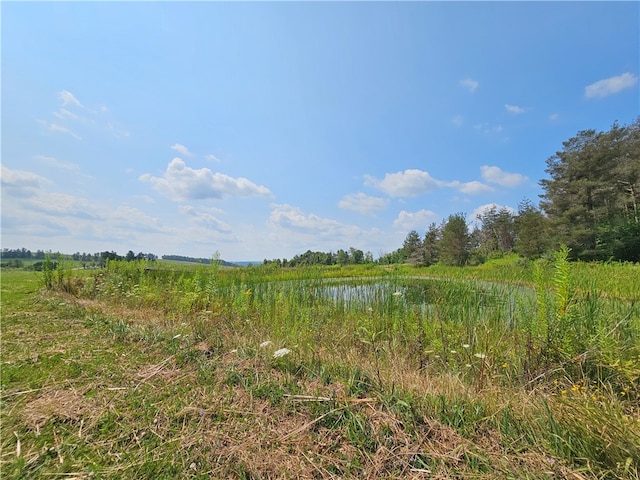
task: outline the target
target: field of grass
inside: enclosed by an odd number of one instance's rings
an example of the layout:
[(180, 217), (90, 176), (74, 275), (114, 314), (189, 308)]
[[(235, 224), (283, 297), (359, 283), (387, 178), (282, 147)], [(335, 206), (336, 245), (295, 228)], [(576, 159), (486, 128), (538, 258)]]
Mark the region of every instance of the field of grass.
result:
[(560, 251), (548, 261), (523, 265), (511, 260), (465, 269), (368, 266), (294, 269), (255, 266), (235, 270), (209, 266), (158, 268), (142, 262), (111, 262), (104, 270), (53, 272), (46, 290), (43, 274), (12, 269), (2, 271), (1, 478), (319, 478), (640, 479), (640, 273), (637, 265), (571, 264)]

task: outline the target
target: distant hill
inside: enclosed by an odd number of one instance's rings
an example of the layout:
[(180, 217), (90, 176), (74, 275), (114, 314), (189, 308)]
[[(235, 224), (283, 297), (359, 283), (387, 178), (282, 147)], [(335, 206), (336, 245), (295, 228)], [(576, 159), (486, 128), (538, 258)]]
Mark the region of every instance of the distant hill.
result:
[[(198, 258), (185, 256), (175, 255), (164, 255), (161, 257), (163, 260), (176, 261), (187, 262), (203, 264), (211, 264), (212, 259), (208, 258)], [(239, 265), (219, 259), (217, 259), (217, 263), (222, 266), (233, 267), (238, 267)]]

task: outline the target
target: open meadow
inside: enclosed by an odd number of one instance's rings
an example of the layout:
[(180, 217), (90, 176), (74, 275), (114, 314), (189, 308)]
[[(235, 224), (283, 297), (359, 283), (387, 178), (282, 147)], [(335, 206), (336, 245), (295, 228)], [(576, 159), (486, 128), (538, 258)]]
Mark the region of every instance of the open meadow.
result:
[(64, 267), (39, 273), (10, 268), (2, 270), (1, 478), (217, 478), (640, 479), (640, 265), (569, 263), (563, 250), (550, 259), (522, 264), (513, 258), (465, 268), (364, 266), (309, 268), (186, 266), (157, 262), (109, 262), (104, 269), (85, 271)]

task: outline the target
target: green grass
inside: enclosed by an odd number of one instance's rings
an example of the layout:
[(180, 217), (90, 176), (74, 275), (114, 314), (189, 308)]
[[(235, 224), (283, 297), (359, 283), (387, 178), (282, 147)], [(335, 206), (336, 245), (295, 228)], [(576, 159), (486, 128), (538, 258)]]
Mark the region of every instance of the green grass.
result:
[[(144, 263), (114, 262), (102, 271), (75, 271), (56, 288), (44, 290), (41, 275), (17, 270), (2, 270), (2, 450), (0, 467), (7, 478), (75, 477), (82, 478), (407, 478), (422, 475), (435, 478), (640, 478), (639, 308), (610, 273), (626, 278), (635, 266), (565, 264), (559, 255), (553, 261), (534, 267), (504, 260), (480, 269), (335, 267), (302, 269), (189, 267), (148, 271)], [(274, 359), (274, 352), (286, 346), (291, 353)]]

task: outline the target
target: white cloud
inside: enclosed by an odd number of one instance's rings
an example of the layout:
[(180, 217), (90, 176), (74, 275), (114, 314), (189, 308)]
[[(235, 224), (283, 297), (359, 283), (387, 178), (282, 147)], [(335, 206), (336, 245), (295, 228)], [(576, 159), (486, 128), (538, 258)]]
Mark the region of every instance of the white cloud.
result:
[(80, 118), (75, 114), (64, 108), (61, 108), (59, 111), (54, 113), (54, 117), (55, 115), (59, 120), (72, 119), (74, 120)]
[(505, 103), (505, 108), (509, 113), (514, 114), (521, 114), (525, 112), (526, 110), (522, 107), (516, 105), (506, 104)]
[(181, 144), (177, 143), (170, 147), (170, 148), (175, 151), (176, 151), (182, 155), (190, 157), (194, 156), (193, 155), (188, 149), (187, 147)]
[(205, 159), (216, 163), (220, 162), (220, 161), (215, 155), (211, 154), (208, 154), (204, 156)]
[(208, 229), (214, 230), (220, 232), (228, 233), (231, 232), (231, 227), (210, 213), (197, 210), (194, 206), (186, 205), (181, 207), (180, 206), (180, 211), (191, 218), (193, 222)]
[(298, 207), (294, 207), (287, 204), (273, 204), (269, 220), (271, 224), (294, 230), (317, 234), (323, 236), (332, 235), (339, 231), (343, 231), (346, 229), (356, 229), (356, 227), (349, 227), (335, 220), (321, 217), (314, 214), (306, 214)]
[(474, 93), (477, 89), (479, 85), (479, 81), (469, 78), (467, 78), (460, 81), (460, 84), (466, 88), (472, 93)]
[(454, 188), (458, 190), (463, 193), (471, 195), (479, 194), (493, 191), (495, 190), (491, 187), (478, 181), (462, 182), (456, 181), (451, 182), (447, 182), (447, 186)]
[(636, 85), (638, 80), (637, 76), (627, 72), (620, 75), (607, 78), (596, 82), (585, 87), (585, 96), (588, 98), (602, 98), (619, 92), (625, 89), (630, 88)]
[(400, 211), (393, 223), (394, 228), (404, 231), (417, 230), (425, 230), (429, 225), (437, 220), (438, 215), (432, 211), (423, 209), (416, 212), (408, 212), (404, 210)]
[(125, 232), (146, 233), (168, 233), (172, 230), (163, 226), (158, 218), (150, 216), (136, 208), (126, 205), (122, 205), (117, 207), (112, 211), (104, 213), (105, 223), (113, 227), (120, 236)]
[(61, 90), (63, 91), (58, 92), (58, 96), (61, 100), (63, 106), (72, 105), (80, 108), (84, 108), (81, 102), (78, 101), (72, 93), (66, 90)]
[(373, 186), (379, 189), (391, 197), (415, 197), (432, 191), (444, 185), (444, 182), (434, 179), (428, 172), (415, 169), (408, 169), (403, 172), (387, 173), (383, 179), (379, 180), (369, 175), (364, 176), (366, 180), (365, 184)]
[(207, 199), (213, 198), (217, 199), (227, 196), (245, 197), (252, 196), (263, 196), (268, 197), (272, 195), (269, 189), (264, 186), (258, 185), (245, 178), (234, 178), (221, 173), (215, 173), (207, 168), (195, 169), (188, 167), (182, 159), (174, 158), (168, 165), (166, 171), (162, 177), (155, 177), (150, 174), (144, 174), (139, 177), (141, 181), (151, 183), (158, 192), (175, 201), (181, 201)]
[(465, 194), (477, 194), (494, 191), (493, 188), (478, 181), (462, 182), (457, 180), (453, 181), (444, 181), (433, 178), (428, 172), (415, 169), (410, 169), (398, 173), (386, 174), (383, 180), (379, 180), (369, 175), (365, 176), (366, 181), (365, 184), (376, 187), (392, 197), (414, 197), (431, 192), (439, 188), (447, 187), (456, 189)]
[(558, 119), (559, 118), (559, 114), (558, 113), (554, 113), (549, 115), (549, 120), (554, 121)]
[(47, 179), (39, 175), (26, 171), (9, 169), (3, 165), (0, 165), (0, 183), (5, 188), (11, 189), (12, 192), (20, 196), (27, 193), (26, 191), (31, 191), (35, 189), (40, 189), (42, 183), (48, 183)]
[(387, 207), (388, 199), (366, 195), (366, 194), (359, 192), (360, 193), (346, 195), (338, 204), (339, 208), (354, 211), (363, 214), (372, 214), (373, 212), (383, 210)]
[(40, 212), (50, 216), (59, 216), (98, 220), (103, 218), (105, 212), (99, 213), (99, 207), (93, 205), (85, 198), (75, 196), (58, 192), (52, 192), (34, 196), (28, 199), (24, 204), (31, 210)]
[(469, 222), (475, 223), (479, 228), (481, 222), (479, 222), (478, 217), (483, 215), (490, 211), (493, 208), (495, 208), (496, 212), (500, 212), (501, 210), (505, 209), (513, 215), (517, 215), (517, 211), (513, 208), (509, 206), (505, 205), (499, 205), (495, 203), (490, 203), (477, 207), (467, 218)]
[(461, 115), (457, 115), (453, 117), (451, 121), (454, 126), (459, 127), (464, 123), (464, 117)]
[(514, 187), (526, 181), (528, 177), (517, 173), (512, 173), (506, 172), (496, 166), (489, 166), (485, 165), (481, 167), (481, 174), (483, 179), (488, 182), (508, 187)]
[(478, 207), (474, 210), (472, 214), (475, 219), (478, 215), (482, 215), (490, 211), (493, 207), (497, 211), (504, 209), (508, 210), (511, 214), (515, 214), (518, 212), (513, 208), (506, 205), (499, 205), (495, 203), (490, 203)]

